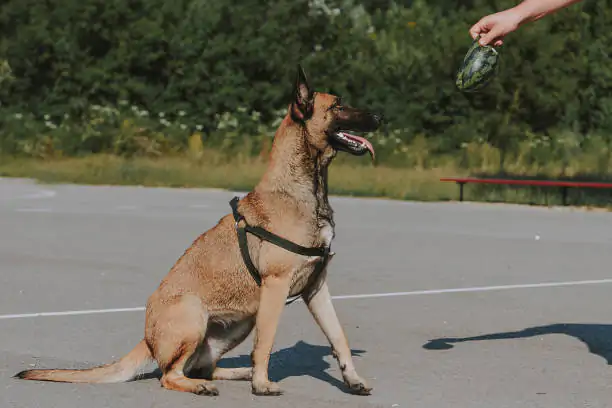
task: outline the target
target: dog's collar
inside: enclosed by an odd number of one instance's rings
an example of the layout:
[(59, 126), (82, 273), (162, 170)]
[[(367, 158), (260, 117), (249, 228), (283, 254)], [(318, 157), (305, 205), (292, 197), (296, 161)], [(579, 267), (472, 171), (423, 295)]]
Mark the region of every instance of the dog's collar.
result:
[[(315, 282), (327, 263), (330, 252), (330, 246), (326, 247), (304, 247), (257, 226), (249, 226), (244, 216), (240, 214), (237, 207), (239, 201), (238, 197), (234, 197), (230, 202), (235, 222), (235, 228), (237, 232), (239, 245), (243, 260), (249, 272), (259, 287), (261, 286), (262, 280), (261, 276), (253, 263), (248, 250), (247, 239), (247, 232), (254, 234), (260, 238), (272, 243), (287, 250), (305, 256), (314, 257), (322, 257), (312, 274), (307, 287), (311, 284)], [(297, 297), (285, 303), (288, 304), (296, 300), (299, 296)], [(239, 226), (240, 221), (244, 221), (244, 226)]]

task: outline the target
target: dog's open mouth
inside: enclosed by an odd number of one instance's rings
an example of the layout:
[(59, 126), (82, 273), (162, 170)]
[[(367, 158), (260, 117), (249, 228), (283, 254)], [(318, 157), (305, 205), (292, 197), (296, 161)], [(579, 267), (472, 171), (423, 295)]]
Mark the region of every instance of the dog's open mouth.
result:
[(357, 156), (359, 156), (369, 152), (373, 160), (375, 157), (375, 152), (371, 143), (366, 139), (360, 136), (343, 131), (338, 131), (331, 134), (331, 145), (338, 150), (342, 150)]

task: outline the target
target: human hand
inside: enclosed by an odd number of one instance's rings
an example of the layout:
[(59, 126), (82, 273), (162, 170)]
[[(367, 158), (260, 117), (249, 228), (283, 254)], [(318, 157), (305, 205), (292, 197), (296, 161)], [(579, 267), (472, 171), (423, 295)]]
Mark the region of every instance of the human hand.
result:
[(523, 18), (519, 12), (514, 9), (508, 9), (508, 10), (485, 16), (470, 28), (469, 32), (472, 38), (475, 39), (480, 36), (479, 44), (483, 46), (493, 43), (495, 47), (503, 45), (503, 38), (508, 34), (516, 30), (523, 21)]

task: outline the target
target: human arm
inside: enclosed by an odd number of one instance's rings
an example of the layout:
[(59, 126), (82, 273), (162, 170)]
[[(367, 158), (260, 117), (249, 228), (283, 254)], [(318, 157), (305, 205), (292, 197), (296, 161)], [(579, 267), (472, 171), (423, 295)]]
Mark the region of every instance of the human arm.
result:
[(514, 31), (520, 26), (525, 23), (535, 21), (541, 18), (582, 0), (525, 0), (516, 6), (497, 13), (485, 16), (468, 30), (473, 39), (480, 36), (479, 44), (484, 45), (492, 43), (496, 46), (503, 45), (503, 38), (508, 34)]

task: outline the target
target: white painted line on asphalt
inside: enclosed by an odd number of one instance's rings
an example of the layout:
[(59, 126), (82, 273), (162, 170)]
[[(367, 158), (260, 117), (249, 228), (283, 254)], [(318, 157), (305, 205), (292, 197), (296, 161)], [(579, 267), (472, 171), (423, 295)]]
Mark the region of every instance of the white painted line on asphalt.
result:
[(359, 299), (376, 298), (421, 295), (424, 295), (458, 293), (481, 292), (507, 290), (518, 289), (545, 288), (569, 286), (594, 285), (599, 284), (608, 284), (612, 283), (612, 279), (602, 279), (598, 280), (591, 280), (541, 283), (507, 285), (476, 287), (459, 288), (449, 289), (427, 290), (406, 292), (398, 292), (369, 294), (347, 295), (334, 296), (334, 299), (342, 300), (343, 299)]
[[(472, 287), (415, 291), (366, 294), (345, 295), (331, 296), (335, 300), (360, 299), (411, 296), (457, 293), (468, 293), (520, 289), (544, 288), (606, 284), (612, 284), (612, 278), (610, 279), (589, 280), (577, 281), (555, 282), (524, 284)], [(21, 314), (0, 315), (0, 320), (15, 319), (37, 317), (64, 316), (111, 313), (144, 311), (145, 307), (134, 307), (132, 308), (100, 309), (75, 311), (49, 312)], [(295, 302), (302, 302), (300, 299)]]
[(143, 307), (137, 307), (133, 308), (126, 308), (108, 309), (86, 310), (74, 311), (52, 312), (33, 313), (27, 314), (20, 314), (0, 315), (0, 320), (39, 317), (62, 316), (85, 315), (124, 312), (144, 311), (146, 309)]

